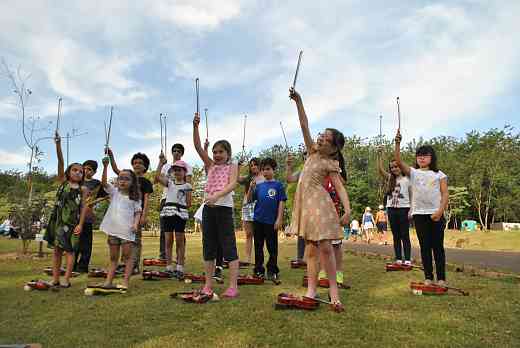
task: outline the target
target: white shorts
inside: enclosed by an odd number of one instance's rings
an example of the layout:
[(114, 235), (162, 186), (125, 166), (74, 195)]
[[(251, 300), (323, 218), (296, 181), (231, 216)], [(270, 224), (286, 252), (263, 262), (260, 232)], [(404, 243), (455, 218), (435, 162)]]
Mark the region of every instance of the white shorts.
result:
[(365, 222), (363, 226), (364, 229), (370, 229), (374, 228), (374, 226), (372, 222)]

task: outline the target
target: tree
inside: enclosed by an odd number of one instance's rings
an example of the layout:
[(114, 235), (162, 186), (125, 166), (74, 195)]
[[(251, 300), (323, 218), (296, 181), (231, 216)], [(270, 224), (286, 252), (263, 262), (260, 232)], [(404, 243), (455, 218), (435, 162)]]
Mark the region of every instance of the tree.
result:
[(446, 218), (448, 225), (453, 218), (453, 228), (458, 230), (457, 218), (461, 217), (461, 216), (465, 209), (469, 207), (470, 205), (468, 201), (469, 193), (466, 187), (460, 187), (448, 186), (449, 194), (449, 199), (448, 206), (446, 211), (447, 219)]

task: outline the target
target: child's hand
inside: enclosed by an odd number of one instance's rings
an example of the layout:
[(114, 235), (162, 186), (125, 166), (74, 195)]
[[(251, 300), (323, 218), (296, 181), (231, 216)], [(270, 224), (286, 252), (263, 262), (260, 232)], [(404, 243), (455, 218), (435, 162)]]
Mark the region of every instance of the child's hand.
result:
[(133, 226), (132, 224), (131, 230), (132, 228), (132, 232), (136, 233), (138, 229), (138, 225), (134, 224)]
[(165, 158), (163, 151), (162, 153), (162, 150), (159, 156), (159, 163), (162, 165), (166, 164), (167, 162), (166, 156)]
[(109, 161), (110, 161), (109, 157), (105, 156), (104, 158), (103, 156), (102, 162), (104, 167), (107, 167), (109, 165)]
[(437, 211), (431, 215), (431, 219), (436, 222), (440, 221), (440, 220), (442, 216), (442, 212)]
[(147, 218), (148, 217), (142, 216), (141, 217), (139, 223), (140, 226), (144, 226), (148, 223)]
[(61, 142), (61, 138), (58, 132), (59, 131), (56, 131), (54, 136), (54, 140), (56, 144), (60, 144)]
[(293, 88), (291, 87), (289, 90), (290, 96), (289, 94), (290, 99), (292, 99), (296, 102), (297, 102), (301, 101), (301, 97), (299, 93)]
[(74, 229), (73, 234), (76, 235), (80, 235), (82, 231), (82, 227), (81, 225), (77, 225)]
[(400, 130), (398, 129), (396, 134), (395, 139), (396, 144), (400, 144), (402, 139), (402, 137), (400, 133)]
[(215, 205), (217, 201), (220, 198), (215, 194), (208, 196), (205, 201), (206, 204), (212, 206), (210, 205)]
[(283, 223), (279, 220), (277, 219), (275, 222), (274, 226), (274, 230), (277, 231), (278, 231), (283, 227)]
[(343, 214), (343, 215), (340, 220), (340, 224), (343, 226), (348, 226), (350, 218), (350, 214), (347, 213)]
[(250, 185), (250, 190), (255, 190), (256, 188), (256, 179), (252, 179), (254, 180), (251, 180)]
[(204, 151), (207, 152), (209, 148), (209, 146), (210, 144), (208, 139), (206, 139), (204, 143)]
[(196, 112), (194, 116), (193, 123), (194, 127), (198, 128), (198, 127), (200, 123), (200, 116), (198, 112)]

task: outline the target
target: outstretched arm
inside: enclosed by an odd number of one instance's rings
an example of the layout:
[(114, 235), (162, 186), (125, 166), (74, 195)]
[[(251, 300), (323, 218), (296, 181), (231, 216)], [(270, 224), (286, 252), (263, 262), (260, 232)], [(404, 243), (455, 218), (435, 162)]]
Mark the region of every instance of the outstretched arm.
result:
[(61, 145), (61, 136), (60, 138), (58, 131), (57, 133), (56, 131), (54, 141), (55, 139), (57, 157), (58, 163), (58, 173), (57, 180), (61, 183), (65, 181), (64, 162), (62, 150)]
[(378, 166), (378, 172), (381, 177), (388, 180), (390, 177), (390, 173), (388, 173), (385, 169), (383, 165), (382, 153), (380, 152), (378, 152), (377, 162)]
[(303, 135), (305, 145), (309, 154), (311, 153), (313, 146), (314, 142), (313, 142), (308, 123), (308, 119), (303, 105), (302, 99), (298, 92), (292, 88), (290, 90), (290, 98), (294, 100), (296, 104), (300, 123), (301, 128)]
[(109, 159), (105, 157), (102, 162), (103, 164), (103, 170), (101, 183), (104, 189), (105, 188), (108, 186), (107, 176)]
[(205, 167), (208, 168), (213, 164), (213, 162), (208, 155), (208, 153), (204, 151), (203, 147), (202, 149), (201, 142), (199, 132), (200, 117), (199, 113), (196, 112), (194, 117), (193, 124), (193, 140), (195, 148), (200, 157), (204, 163)]
[(394, 154), (395, 160), (403, 173), (407, 176), (410, 176), (410, 168), (407, 164), (402, 161), (401, 157), (400, 146), (402, 138), (401, 133), (400, 135), (400, 130), (397, 130), (397, 133), (395, 139), (395, 145)]
[(117, 166), (112, 150), (109, 148), (106, 149), (107, 153), (110, 159), (110, 163), (113, 171), (116, 175), (119, 175), (120, 171)]
[(159, 163), (155, 173), (155, 177), (154, 180), (156, 183), (160, 183), (164, 186), (168, 186), (168, 179), (163, 175), (162, 174), (162, 169), (167, 160), (166, 159), (162, 151), (159, 157)]

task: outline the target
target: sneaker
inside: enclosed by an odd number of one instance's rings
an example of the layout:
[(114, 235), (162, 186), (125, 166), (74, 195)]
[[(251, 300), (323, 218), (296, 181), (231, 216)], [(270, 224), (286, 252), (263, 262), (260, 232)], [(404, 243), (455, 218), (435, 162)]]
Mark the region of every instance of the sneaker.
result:
[(403, 261), (399, 259), (395, 261), (395, 263), (400, 265), (401, 263), (402, 265)]
[(440, 287), (447, 287), (447, 282), (444, 280), (438, 280), (436, 284)]
[(214, 276), (213, 274), (213, 279), (217, 280), (221, 280), (223, 278), (222, 275), (223, 271), (221, 267), (219, 266), (218, 265), (215, 269)]
[(411, 266), (412, 264), (413, 263), (409, 260), (405, 260), (407, 261), (404, 261), (404, 264), (408, 266)]
[(432, 285), (432, 280), (429, 279), (425, 279), (424, 284), (425, 285), (427, 286)]
[(238, 297), (239, 293), (237, 288), (229, 288), (220, 296), (227, 298), (234, 298)]
[(339, 286), (339, 284), (343, 285), (344, 280), (344, 276), (343, 272), (337, 272), (336, 275), (336, 280), (338, 284)]
[(269, 273), (268, 271), (267, 276), (267, 280), (272, 281), (277, 281), (279, 280), (279, 276), (278, 273)]
[(255, 272), (254, 276), (258, 278), (265, 278), (265, 274), (261, 272)]

